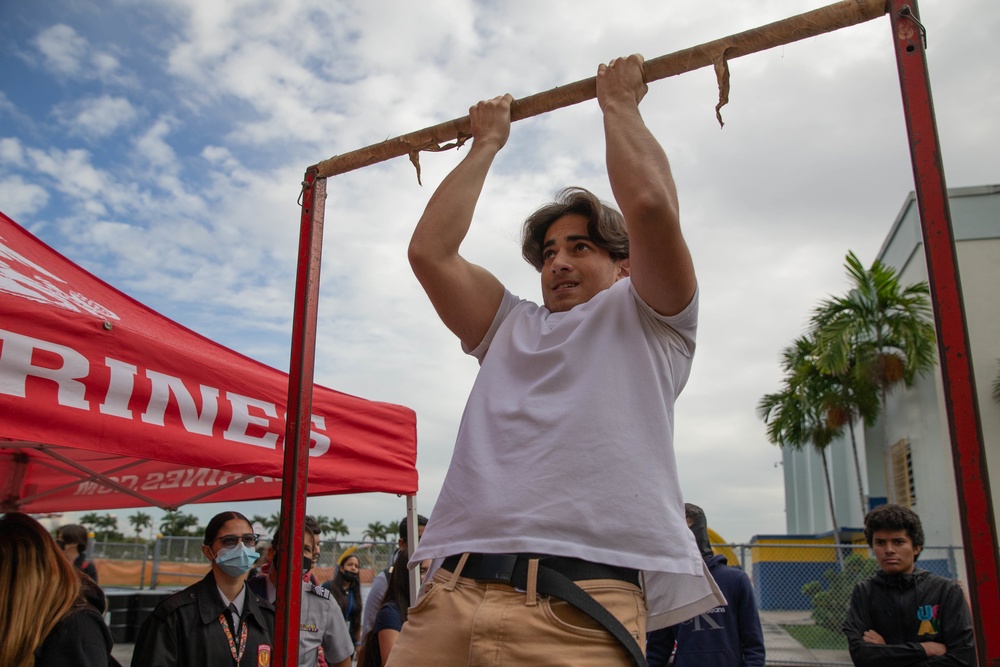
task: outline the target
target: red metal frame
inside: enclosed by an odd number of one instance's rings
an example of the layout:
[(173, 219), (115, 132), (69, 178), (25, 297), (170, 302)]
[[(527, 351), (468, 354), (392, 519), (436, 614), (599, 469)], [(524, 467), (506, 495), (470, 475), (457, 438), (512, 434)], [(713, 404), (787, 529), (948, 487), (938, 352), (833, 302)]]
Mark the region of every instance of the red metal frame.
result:
[(317, 177), (317, 170), (313, 166), (306, 171), (302, 187), (300, 231), (290, 362), (281, 510), (281, 533), (278, 548), (283, 557), (279, 562), (276, 607), (275, 642), (272, 665), (298, 665), (298, 635), (300, 624), (302, 587), (301, 570), (303, 542), (299, 537), (303, 534), (307, 489), (315, 349), (326, 189), (326, 179)]
[[(926, 65), (925, 38), (915, 0), (887, 0), (909, 140), (941, 360), (947, 416), (951, 437), (969, 586), (980, 666), (1000, 667), (1000, 573), (997, 536), (979, 414), (947, 194)], [(315, 167), (309, 167), (303, 184), (300, 238), (290, 371), (284, 476), (281, 515), (285, 530), (278, 549), (289, 557), (280, 561), (274, 665), (296, 665), (301, 600), (300, 581), (295, 565), (302, 561), (302, 541), (290, 538), (301, 535), (304, 522), (321, 251), (326, 184)]]
[(997, 535), (971, 358), (947, 191), (934, 114), (925, 54), (926, 38), (915, 0), (889, 0), (888, 4), (914, 174), (916, 195), (921, 224), (938, 340), (948, 422), (951, 438), (968, 582), (980, 665), (1000, 667), (1000, 600)]

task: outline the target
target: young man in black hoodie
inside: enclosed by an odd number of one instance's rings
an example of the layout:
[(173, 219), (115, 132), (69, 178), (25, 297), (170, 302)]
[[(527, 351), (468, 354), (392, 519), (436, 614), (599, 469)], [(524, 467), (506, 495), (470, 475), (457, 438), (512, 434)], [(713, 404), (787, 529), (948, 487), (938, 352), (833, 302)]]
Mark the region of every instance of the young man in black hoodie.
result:
[(914, 567), (923, 547), (924, 535), (919, 517), (911, 509), (891, 504), (873, 509), (865, 518), (865, 536), (880, 568), (873, 577), (856, 585), (852, 593), (850, 607), (843, 628), (854, 664), (860, 667), (949, 666), (975, 667), (976, 657), (970, 612), (962, 590), (956, 582)]

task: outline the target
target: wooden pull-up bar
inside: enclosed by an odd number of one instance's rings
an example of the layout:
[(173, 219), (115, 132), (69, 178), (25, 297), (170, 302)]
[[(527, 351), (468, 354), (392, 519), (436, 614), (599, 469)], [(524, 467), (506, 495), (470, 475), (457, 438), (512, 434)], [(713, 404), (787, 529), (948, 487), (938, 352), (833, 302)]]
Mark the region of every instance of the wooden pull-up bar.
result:
[[(886, 0), (843, 0), (834, 4), (740, 33), (646, 61), (644, 65), (644, 79), (647, 83), (711, 65), (716, 69), (719, 86), (719, 100), (715, 112), (721, 125), (720, 108), (728, 102), (729, 88), (728, 60), (794, 42), (874, 19), (886, 13)], [(443, 150), (458, 145), (445, 146), (446, 142), (458, 140), (459, 144), (469, 137), (470, 121), (468, 115), (327, 159), (315, 165), (318, 178), (330, 177), (407, 154), (418, 168), (417, 157), (419, 152)], [(511, 108), (511, 121), (520, 120), (596, 98), (596, 76), (513, 101)]]

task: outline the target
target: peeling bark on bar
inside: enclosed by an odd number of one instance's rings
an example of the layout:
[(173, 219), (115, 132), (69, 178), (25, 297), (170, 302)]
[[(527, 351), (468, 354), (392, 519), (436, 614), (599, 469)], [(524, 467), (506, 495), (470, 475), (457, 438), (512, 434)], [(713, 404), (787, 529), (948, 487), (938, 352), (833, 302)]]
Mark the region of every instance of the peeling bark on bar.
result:
[[(843, 0), (837, 3), (737, 34), (646, 61), (644, 65), (644, 79), (647, 83), (713, 65), (717, 74), (720, 96), (715, 113), (722, 125), (720, 109), (728, 101), (729, 83), (728, 60), (751, 54), (875, 19), (886, 13), (886, 0)], [(418, 152), (444, 150), (462, 144), (469, 136), (469, 116), (459, 118), (327, 159), (317, 164), (318, 177), (329, 177), (407, 154), (419, 172)], [(596, 98), (596, 76), (513, 101), (511, 109), (512, 121), (520, 120)], [(456, 140), (456, 144), (448, 147), (443, 144)]]

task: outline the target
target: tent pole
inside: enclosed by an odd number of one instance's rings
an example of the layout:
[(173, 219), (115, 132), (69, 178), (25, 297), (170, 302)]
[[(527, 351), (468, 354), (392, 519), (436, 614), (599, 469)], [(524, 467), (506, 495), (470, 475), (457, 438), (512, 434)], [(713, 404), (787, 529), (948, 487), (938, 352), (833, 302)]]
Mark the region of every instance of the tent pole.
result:
[(276, 609), (275, 643), (272, 665), (294, 665), (298, 663), (298, 635), (300, 626), (302, 586), (301, 571), (305, 509), (307, 493), (316, 334), (326, 188), (326, 179), (316, 177), (316, 169), (310, 168), (306, 172), (302, 186), (299, 246), (290, 360), (281, 509), (281, 534), (279, 538), (279, 552), (283, 557), (279, 560)]
[[(418, 515), (416, 501), (416, 495), (406, 495), (407, 537), (408, 552), (407, 557), (409, 561), (409, 554), (413, 553), (417, 547), (419, 536)], [(410, 589), (410, 599), (415, 602), (421, 584), (420, 577), (420, 568), (411, 566), (409, 571)]]
[(888, 4), (914, 175), (916, 192), (940, 357), (946, 410), (952, 449), (966, 565), (979, 665), (1000, 666), (1000, 599), (997, 534), (969, 342), (949, 202), (934, 113), (926, 60), (926, 31), (919, 21), (916, 0), (889, 0)]

